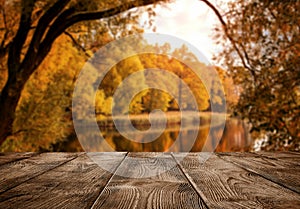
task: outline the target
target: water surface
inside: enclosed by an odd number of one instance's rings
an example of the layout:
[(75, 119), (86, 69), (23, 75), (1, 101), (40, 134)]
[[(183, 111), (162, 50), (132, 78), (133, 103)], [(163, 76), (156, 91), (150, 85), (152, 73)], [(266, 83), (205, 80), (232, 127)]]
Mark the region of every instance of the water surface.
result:
[[(113, 127), (100, 127), (101, 132), (104, 139), (103, 141), (99, 141), (99, 136), (100, 132), (91, 131), (86, 125), (84, 128), (84, 134), (79, 136), (81, 143), (86, 150), (87, 151), (108, 151), (104, 148), (108, 146), (115, 151), (146, 152), (190, 152), (213, 151), (221, 152), (244, 151), (249, 151), (252, 145), (252, 141), (250, 137), (245, 124), (241, 120), (235, 119), (231, 119), (226, 121), (224, 132), (221, 126), (212, 127), (209, 134), (210, 126), (208, 125), (202, 125), (198, 127), (186, 127), (180, 132), (180, 125), (173, 124), (168, 126), (163, 133), (153, 140), (149, 141), (147, 136), (139, 134), (131, 134), (131, 138), (127, 138), (122, 135)], [(139, 130), (148, 129), (143, 126), (140, 127), (136, 126)], [(205, 144), (205, 151), (203, 149)]]

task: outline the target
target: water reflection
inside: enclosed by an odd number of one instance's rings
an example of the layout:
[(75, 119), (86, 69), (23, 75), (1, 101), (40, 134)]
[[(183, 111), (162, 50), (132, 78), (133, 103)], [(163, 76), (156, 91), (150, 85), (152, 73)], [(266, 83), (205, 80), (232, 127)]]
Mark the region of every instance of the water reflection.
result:
[[(115, 151), (148, 152), (162, 152), (166, 151), (179, 152), (201, 152), (205, 143), (206, 143), (206, 150), (221, 152), (240, 151), (247, 151), (250, 149), (252, 141), (243, 122), (235, 119), (227, 120), (224, 131), (224, 133), (221, 127), (212, 127), (209, 135), (210, 126), (208, 125), (198, 127), (189, 127), (179, 132), (180, 126), (175, 124), (167, 127), (163, 133), (154, 141), (148, 142), (143, 135), (134, 135), (134, 140), (127, 139), (116, 130), (114, 128), (100, 127), (101, 132), (104, 139), (103, 141), (99, 141), (99, 132), (93, 132), (88, 129), (88, 127), (84, 127), (85, 130), (84, 135), (78, 136), (81, 140), (81, 144), (84, 144), (84, 148), (89, 151), (107, 151), (105, 147), (110, 146), (111, 149)], [(193, 141), (193, 135), (198, 132), (196, 139)], [(220, 142), (216, 139), (222, 135)]]

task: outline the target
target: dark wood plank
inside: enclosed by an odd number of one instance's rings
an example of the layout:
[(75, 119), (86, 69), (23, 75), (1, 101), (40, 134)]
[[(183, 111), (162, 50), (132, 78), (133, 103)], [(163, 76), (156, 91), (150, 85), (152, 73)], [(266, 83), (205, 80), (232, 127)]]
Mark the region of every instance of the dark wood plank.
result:
[[(300, 195), (292, 191), (266, 179), (254, 173), (248, 171), (222, 159), (216, 155), (212, 155), (209, 159), (205, 161), (207, 153), (190, 153), (189, 156), (179, 163), (182, 169), (191, 183), (202, 197), (209, 208), (295, 208), (300, 207)], [(181, 157), (182, 153), (177, 153), (172, 155), (177, 159)], [(228, 153), (226, 158), (230, 159), (230, 153)]]
[(140, 152), (136, 153), (128, 153), (121, 167), (116, 171), (116, 175), (114, 176), (113, 180), (123, 180), (123, 177), (128, 177), (133, 180), (136, 179), (138, 180), (144, 178), (159, 180), (163, 181), (182, 182), (186, 182), (186, 178), (184, 176), (178, 168), (176, 162), (169, 153), (147, 152)]
[(286, 151), (286, 153), (288, 153), (294, 155), (300, 155), (300, 151)]
[[(190, 153), (188, 157), (181, 162), (180, 159), (185, 153), (178, 153), (171, 155), (167, 153), (129, 153), (123, 162), (125, 153), (88, 153), (102, 168), (82, 153), (77, 154), (63, 153), (47, 153), (30, 157), (22, 158), (22, 154), (6, 154), (10, 160), (6, 161), (0, 168), (0, 208), (145, 208), (208, 208), (257, 208), (300, 208), (300, 197), (295, 188), (287, 187), (297, 185), (299, 170), (299, 153), (268, 153), (261, 152), (257, 153), (222, 153), (214, 155), (205, 162), (210, 153)], [(115, 175), (107, 171), (102, 167), (112, 171), (116, 170)], [(166, 172), (161, 173), (164, 168)]]
[[(129, 153), (129, 154), (122, 163), (109, 183), (102, 192), (93, 206), (93, 208), (173, 208), (207, 208), (203, 201), (187, 180), (170, 154), (164, 153)], [(130, 178), (124, 177), (125, 176), (130, 176)], [(162, 174), (161, 171), (165, 171)]]
[[(86, 155), (80, 155), (79, 157), (65, 164), (32, 179), (0, 195), (0, 208), (78, 208), (90, 208), (112, 175), (111, 173), (101, 168)], [(120, 162), (124, 159), (125, 153), (93, 153), (93, 159), (97, 159), (97, 161), (103, 165), (107, 163), (109, 169), (114, 170), (119, 166)]]
[(278, 161), (283, 163), (289, 167), (290, 167), (293, 165), (299, 167), (300, 167), (300, 154), (298, 154), (294, 152), (256, 152), (254, 153), (263, 157), (261, 158), (268, 158), (272, 160), (278, 160)]
[(77, 157), (79, 154), (71, 153), (45, 153), (26, 159), (2, 165), (0, 171), (0, 194), (26, 181), (30, 179), (56, 167)]
[(190, 184), (186, 183), (179, 183), (144, 180), (142, 181), (126, 181), (121, 184), (118, 182), (112, 182), (105, 189), (101, 196), (95, 204), (93, 208), (109, 208), (107, 209), (115, 208), (117, 209), (122, 208), (126, 209), (131, 208), (145, 208), (149, 209), (156, 208), (184, 208), (192, 209), (195, 208), (206, 208), (203, 202), (199, 197), (196, 192), (192, 189)]
[(37, 155), (37, 153), (30, 152), (20, 153), (16, 153), (12, 152), (10, 153), (0, 153), (0, 166), (4, 164), (5, 164), (16, 161), (29, 158), (34, 155)]
[(300, 193), (300, 158), (297, 157), (297, 155), (293, 155), (282, 153), (275, 153), (277, 154), (267, 153), (256, 154), (240, 153), (234, 157), (230, 154), (220, 153), (219, 156), (223, 159), (236, 164), (250, 171), (257, 173), (265, 178), (275, 182), (296, 192)]
[(253, 154), (259, 154), (270, 157), (281, 158), (293, 158), (300, 159), (300, 153), (294, 152), (283, 151), (277, 152), (270, 152), (264, 151), (261, 151), (257, 152), (253, 152)]

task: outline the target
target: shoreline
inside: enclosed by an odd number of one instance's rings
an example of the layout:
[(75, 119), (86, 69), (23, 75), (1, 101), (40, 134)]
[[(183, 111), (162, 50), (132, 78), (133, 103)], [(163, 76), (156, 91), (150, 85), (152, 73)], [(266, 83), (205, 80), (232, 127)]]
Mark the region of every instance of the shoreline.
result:
[(136, 127), (144, 127), (148, 128), (151, 127), (150, 118), (153, 123), (158, 124), (166, 124), (167, 126), (180, 125), (183, 123), (187, 125), (191, 125), (195, 123), (199, 124), (199, 118), (200, 120), (200, 125), (208, 125), (211, 123), (211, 119), (212, 115), (217, 116), (217, 123), (222, 123), (225, 119), (225, 121), (229, 118), (229, 114), (225, 113), (201, 112), (177, 112), (166, 112), (164, 117), (158, 114), (147, 114), (129, 115), (130, 120), (128, 121), (128, 116), (126, 115), (115, 116), (115, 117), (110, 116), (106, 116), (102, 118), (97, 118), (97, 122), (99, 127), (106, 128), (114, 128), (116, 122), (120, 126), (126, 126), (130, 125), (127, 123), (129, 123)]

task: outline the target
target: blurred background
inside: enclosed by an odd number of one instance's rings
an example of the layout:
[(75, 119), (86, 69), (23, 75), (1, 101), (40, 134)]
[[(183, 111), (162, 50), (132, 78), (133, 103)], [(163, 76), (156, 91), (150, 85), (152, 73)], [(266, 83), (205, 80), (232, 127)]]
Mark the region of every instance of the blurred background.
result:
[[(72, 112), (81, 110), (87, 102), (95, 105), (94, 111), (100, 131), (96, 132), (88, 131), (90, 121), (81, 121), (87, 132), (81, 142), (93, 144), (96, 135), (101, 133), (109, 145), (116, 151), (165, 151), (176, 142), (175, 151), (201, 151), (205, 143), (217, 152), (242, 151), (286, 151), (300, 151), (300, 49), (299, 34), (300, 30), (299, 1), (215, 0), (178, 0), (174, 1), (166, 0), (80, 0), (0, 0), (0, 152), (18, 151), (84, 151), (74, 129)], [(117, 102), (112, 99), (116, 89), (126, 77), (139, 70), (158, 68), (174, 74), (187, 84), (196, 99), (197, 107), (190, 103), (180, 81), (172, 82), (158, 78), (151, 80), (145, 79), (146, 75), (140, 77), (138, 83), (132, 83), (132, 88), (151, 86), (151, 82), (160, 82), (176, 94), (179, 100), (175, 100), (170, 93), (149, 88), (134, 96), (128, 108), (119, 110), (119, 121), (126, 114), (130, 114), (132, 123), (137, 129), (146, 130), (150, 127), (149, 113), (156, 109), (165, 111), (167, 119), (167, 128), (154, 142), (145, 143), (142, 136), (134, 135), (135, 141), (123, 137), (114, 126), (112, 118), (112, 109), (122, 106), (122, 97)], [(208, 61), (199, 60), (192, 50), (184, 45), (175, 46), (171, 43), (156, 41), (152, 42), (130, 43), (122, 48), (108, 49), (112, 56), (126, 54), (126, 50), (147, 49), (158, 53), (140, 54), (127, 58), (115, 64), (105, 76), (100, 86), (95, 85), (87, 86), (96, 96), (83, 93), (81, 97), (82, 105), (76, 106), (77, 110), (72, 109), (73, 90), (77, 79), (84, 65), (103, 46), (110, 42), (132, 34), (142, 34), (148, 32), (157, 32), (176, 36), (189, 42), (204, 54)], [(196, 108), (200, 113), (192, 116), (200, 118), (200, 127), (188, 125), (181, 131), (182, 118)], [(96, 84), (100, 76), (98, 72), (101, 64), (93, 62), (90, 67), (92, 73), (86, 78), (89, 83)], [(221, 120), (226, 117), (225, 131), (220, 124), (211, 122), (212, 115)], [(194, 69), (205, 74), (206, 87), (194, 73)], [(212, 111), (211, 105), (222, 108), (226, 107), (226, 111)], [(198, 129), (196, 141), (190, 141), (191, 135)], [(219, 78), (214, 77), (213, 72), (217, 72)], [(95, 152), (102, 147), (95, 147)]]

